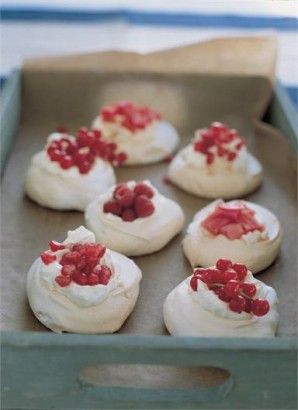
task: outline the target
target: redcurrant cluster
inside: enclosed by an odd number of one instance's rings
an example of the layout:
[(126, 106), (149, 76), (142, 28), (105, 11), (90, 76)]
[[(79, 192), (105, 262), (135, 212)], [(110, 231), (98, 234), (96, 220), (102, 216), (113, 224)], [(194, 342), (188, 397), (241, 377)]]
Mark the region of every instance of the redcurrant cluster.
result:
[(118, 166), (125, 162), (127, 158), (127, 154), (123, 152), (117, 152), (117, 143), (110, 143), (104, 140), (100, 131), (96, 130), (90, 131), (87, 128), (83, 127), (78, 130), (75, 140), (67, 134), (62, 134), (61, 139), (56, 139), (50, 142), (47, 147), (47, 152), (51, 160), (58, 163), (62, 169), (67, 169), (76, 166), (81, 174), (86, 174), (89, 172), (97, 157), (101, 158), (109, 162), (114, 166)]
[(47, 265), (57, 260), (57, 256), (55, 253), (62, 250), (68, 250), (62, 256), (58, 263), (63, 266), (62, 267), (59, 275), (54, 280), (62, 287), (66, 287), (72, 282), (84, 286), (88, 285), (92, 286), (100, 284), (103, 285), (107, 285), (112, 275), (111, 269), (107, 266), (99, 263), (105, 253), (106, 249), (103, 245), (91, 243), (83, 244), (78, 243), (69, 245), (62, 244), (52, 240), (49, 244), (50, 249), (41, 254), (42, 261)]
[(213, 291), (219, 299), (227, 303), (231, 311), (239, 313), (244, 312), (250, 313), (256, 316), (263, 316), (267, 314), (270, 308), (269, 302), (265, 299), (254, 299), (257, 289), (253, 283), (245, 282), (245, 279), (248, 271), (245, 265), (237, 263), (233, 263), (227, 259), (219, 259), (216, 264), (216, 268), (199, 268), (195, 269), (191, 278), (190, 283), (191, 288), (195, 291), (197, 291), (198, 281), (202, 281), (207, 285), (209, 290)]
[(227, 158), (225, 159), (230, 162), (234, 160), (237, 156), (242, 147), (245, 147), (245, 141), (241, 138), (236, 130), (230, 129), (225, 125), (219, 122), (215, 122), (210, 125), (208, 129), (204, 130), (200, 133), (200, 139), (193, 142), (193, 146), (194, 150), (201, 153), (205, 155), (207, 164), (210, 165), (214, 162), (215, 156)]
[(147, 106), (138, 107), (131, 102), (127, 101), (121, 101), (121, 102), (111, 105), (106, 106), (101, 109), (100, 114), (101, 118), (106, 122), (112, 122), (117, 123), (131, 131), (132, 133), (136, 132), (145, 128), (154, 121), (160, 120), (162, 116), (158, 112), (151, 109)]

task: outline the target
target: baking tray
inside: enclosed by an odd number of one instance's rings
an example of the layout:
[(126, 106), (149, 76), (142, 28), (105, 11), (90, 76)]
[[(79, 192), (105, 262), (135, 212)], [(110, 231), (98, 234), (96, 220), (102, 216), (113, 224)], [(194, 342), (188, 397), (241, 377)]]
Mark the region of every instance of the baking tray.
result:
[[(265, 112), (271, 97), (271, 85), (265, 78), (259, 77), (125, 73), (46, 71), (15, 73), (4, 89), (2, 132), (6, 159), (14, 140), (14, 146), (5, 168), (2, 187), (2, 330), (3, 402), (5, 408), (203, 408), (295, 408), (296, 400), (296, 270), (296, 233), (294, 223), (296, 204), (296, 161), (292, 143), (295, 136), (293, 119), (285, 105), (285, 97), (280, 89), (275, 95), (269, 116), (288, 135), (283, 135), (272, 127), (259, 121)], [(129, 97), (137, 102), (146, 103), (160, 110), (166, 118), (176, 126), (182, 137), (182, 146), (188, 142), (195, 129), (214, 120), (220, 120), (238, 128), (246, 137), (249, 148), (261, 161), (265, 169), (264, 185), (248, 198), (267, 207), (277, 215), (286, 233), (278, 261), (257, 277), (276, 288), (280, 301), (279, 309), (281, 317), (277, 339), (243, 339), (171, 337), (166, 334), (162, 319), (162, 305), (167, 293), (190, 273), (190, 267), (182, 254), (181, 243), (185, 231), (174, 239), (164, 250), (145, 257), (133, 258), (143, 271), (140, 296), (134, 311), (121, 330), (116, 335), (55, 335), (48, 331), (35, 319), (28, 306), (25, 293), (26, 272), (34, 259), (47, 245), (49, 239), (63, 240), (66, 231), (83, 223), (83, 214), (76, 212), (57, 212), (41, 208), (23, 196), (24, 176), (31, 156), (43, 147), (47, 135), (59, 125), (65, 125), (72, 131), (83, 124), (89, 124), (102, 104)], [(186, 227), (195, 212), (209, 202), (187, 194), (162, 182), (168, 166), (164, 163), (149, 166), (117, 169), (118, 180), (150, 178), (161, 192), (179, 202), (185, 211)]]

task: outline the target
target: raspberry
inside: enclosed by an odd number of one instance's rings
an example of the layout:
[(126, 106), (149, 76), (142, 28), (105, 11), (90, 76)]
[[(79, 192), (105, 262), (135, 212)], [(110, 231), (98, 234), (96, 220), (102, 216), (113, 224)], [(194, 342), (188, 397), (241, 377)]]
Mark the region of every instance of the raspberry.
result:
[(123, 221), (127, 222), (131, 222), (135, 220), (136, 219), (136, 215), (134, 209), (130, 208), (125, 208), (127, 209), (124, 209), (121, 216)]
[(136, 197), (135, 202), (135, 210), (138, 217), (147, 217), (151, 215), (154, 211), (155, 209), (154, 205), (150, 199), (143, 195), (140, 195)]
[(123, 207), (128, 207), (132, 205), (134, 201), (134, 192), (128, 187), (126, 186), (122, 186), (115, 190), (114, 195), (114, 199)]
[(121, 214), (122, 208), (120, 204), (114, 200), (110, 200), (103, 205), (103, 209), (104, 213), (110, 213), (114, 215), (118, 216)]
[(154, 196), (154, 192), (152, 188), (148, 185), (146, 183), (140, 182), (142, 183), (137, 183), (134, 189), (134, 192), (135, 196), (143, 195), (147, 197), (147, 198), (151, 198)]

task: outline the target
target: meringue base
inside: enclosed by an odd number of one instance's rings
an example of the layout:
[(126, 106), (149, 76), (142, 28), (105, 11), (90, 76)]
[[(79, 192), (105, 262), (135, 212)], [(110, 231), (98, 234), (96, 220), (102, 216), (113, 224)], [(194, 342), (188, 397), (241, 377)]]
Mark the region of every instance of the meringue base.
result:
[(85, 219), (86, 225), (95, 235), (97, 241), (104, 244), (107, 247), (128, 256), (138, 256), (152, 253), (160, 250), (175, 236), (182, 230), (184, 222), (184, 215), (182, 209), (176, 202), (157, 194), (157, 202), (153, 199), (156, 210), (151, 216), (144, 218), (139, 218), (132, 222), (124, 222), (120, 218), (110, 214), (103, 213), (102, 209), (104, 201), (109, 199), (109, 195), (103, 194), (99, 199), (94, 201), (88, 205), (85, 214)]
[(272, 288), (268, 287), (267, 299), (272, 306), (269, 312), (265, 316), (256, 318), (250, 322), (230, 319), (219, 316), (201, 307), (199, 303), (192, 298), (189, 292), (189, 284), (190, 276), (169, 293), (164, 303), (163, 310), (164, 321), (167, 329), (171, 335), (176, 336), (216, 337), (274, 337), (276, 332), (278, 321), (278, 315), (276, 307), (276, 293)]
[(210, 234), (201, 227), (201, 223), (207, 215), (213, 204), (210, 205), (197, 213), (188, 228), (187, 233), (182, 243), (185, 256), (189, 261), (192, 267), (200, 266), (207, 267), (215, 265), (216, 261), (221, 258), (226, 258), (238, 263), (246, 265), (248, 269), (254, 273), (260, 272), (270, 266), (277, 257), (280, 249), (282, 238), (281, 228), (277, 219), (270, 211), (260, 206), (250, 202), (245, 201), (246, 204), (264, 219), (269, 231), (269, 238), (252, 243), (246, 242), (242, 239), (229, 240), (225, 235), (219, 235), (215, 236)]
[(123, 166), (129, 166), (150, 164), (162, 161), (169, 155), (173, 153), (179, 144), (179, 137), (176, 130), (170, 123), (163, 121), (154, 122), (154, 123), (143, 130), (133, 133), (131, 133), (128, 129), (112, 123), (102, 122), (99, 116), (93, 121), (92, 128), (101, 130), (106, 140), (117, 144), (119, 151), (124, 151), (128, 156)]
[(53, 209), (60, 210), (74, 210), (83, 211), (90, 202), (96, 197), (105, 191), (116, 182), (114, 171), (111, 165), (105, 161), (97, 158), (89, 173), (85, 174), (80, 174), (79, 170), (75, 167), (64, 170), (56, 163), (50, 160), (45, 151), (41, 151), (32, 158), (27, 174), (25, 185), (26, 194), (35, 202), (42, 206)]
[(168, 175), (172, 183), (187, 192), (204, 198), (211, 199), (221, 198), (226, 199), (230, 199), (244, 196), (256, 190), (262, 181), (262, 167), (258, 160), (251, 154), (247, 152), (247, 169), (245, 173), (229, 170), (217, 172), (213, 172), (207, 167), (197, 167), (193, 164), (189, 164), (183, 159), (183, 149), (174, 158), (169, 167), (169, 171)]
[(97, 305), (86, 307), (82, 307), (75, 304), (62, 293), (54, 289), (50, 290), (43, 284), (39, 274), (41, 263), (40, 257), (35, 261), (28, 272), (27, 283), (27, 293), (30, 306), (37, 319), (48, 328), (57, 333), (67, 332), (93, 334), (100, 333), (113, 333), (119, 330), (132, 311), (138, 298), (139, 290), (139, 282), (141, 279), (141, 272), (135, 263), (131, 260), (114, 252), (110, 251), (112, 258), (125, 258), (125, 268), (118, 273), (124, 285), (119, 289), (117, 288), (110, 293), (104, 301)]

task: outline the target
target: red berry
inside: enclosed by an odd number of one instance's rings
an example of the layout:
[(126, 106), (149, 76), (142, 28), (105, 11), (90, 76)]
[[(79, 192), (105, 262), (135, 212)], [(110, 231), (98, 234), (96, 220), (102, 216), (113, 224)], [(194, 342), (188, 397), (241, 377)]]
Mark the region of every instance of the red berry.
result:
[(218, 145), (217, 148), (217, 155), (220, 157), (224, 156), (226, 152), (226, 149), (224, 148), (220, 145)]
[(116, 114), (116, 110), (114, 106), (106, 106), (102, 108), (100, 114), (102, 117), (104, 121), (113, 121)]
[(193, 291), (197, 291), (197, 287), (198, 277), (196, 276), (192, 276), (192, 278), (190, 280), (190, 285)]
[(135, 202), (134, 204), (136, 213), (138, 217), (147, 217), (151, 215), (154, 211), (155, 209), (154, 205), (150, 199), (143, 195), (140, 195), (135, 198)]
[(100, 284), (100, 280), (97, 274), (91, 273), (88, 278), (88, 285), (92, 286)]
[(56, 259), (56, 255), (48, 251), (44, 251), (46, 252), (43, 252), (40, 256), (42, 260), (43, 263), (47, 265), (55, 261)]
[(229, 270), (225, 272), (223, 272), (222, 277), (222, 281), (224, 284), (231, 280), (238, 280), (239, 278), (238, 279), (238, 275), (235, 271), (231, 271)]
[(222, 259), (218, 259), (218, 261), (216, 263), (216, 268), (222, 271), (226, 271), (230, 268), (232, 267), (232, 263), (231, 261), (227, 259), (221, 258)]
[(72, 279), (78, 284), (82, 286), (84, 286), (88, 284), (88, 276), (84, 273), (76, 273), (73, 277)]
[(142, 183), (137, 183), (134, 189), (134, 192), (135, 196), (143, 195), (147, 197), (147, 198), (151, 198), (154, 196), (154, 192), (152, 188), (148, 185), (145, 183), (140, 182)]
[(245, 312), (250, 313), (251, 313), (251, 304), (252, 300), (248, 298), (245, 298), (246, 303), (245, 310), (244, 308)]
[(257, 289), (255, 285), (251, 283), (242, 283), (241, 285), (241, 289), (243, 293), (251, 298), (255, 296)]
[(82, 252), (87, 256), (85, 257), (90, 258), (94, 257), (97, 258), (101, 257), (105, 253), (105, 249), (106, 249), (104, 246), (91, 243), (92, 244), (85, 244), (82, 249), (81, 252), (82, 254)]
[(117, 165), (121, 165), (122, 164), (126, 161), (128, 156), (127, 155), (126, 153), (122, 152), (121, 152), (117, 154), (116, 155), (114, 160)]
[(59, 250), (65, 249), (65, 245), (62, 244), (56, 241), (53, 240), (49, 242), (49, 246), (51, 250), (51, 251), (55, 252)]
[(74, 265), (63, 265), (61, 270), (61, 274), (64, 276), (70, 276), (70, 277), (74, 274), (76, 270), (76, 266)]
[(210, 268), (206, 269), (203, 275), (204, 282), (208, 285), (210, 285), (214, 283), (218, 283), (220, 279), (220, 274), (218, 270)]
[(230, 300), (229, 305), (230, 310), (231, 310), (234, 312), (240, 313), (245, 310), (246, 306), (246, 300), (243, 296), (239, 295)]
[(134, 193), (131, 189), (126, 186), (124, 186), (117, 189), (114, 194), (114, 199), (123, 207), (128, 207), (132, 205), (134, 201)]
[(214, 135), (219, 135), (228, 131), (228, 129), (226, 125), (220, 122), (213, 122), (210, 127), (211, 130)]
[(227, 156), (228, 161), (232, 162), (236, 157), (238, 155), (234, 152), (229, 152)]
[(242, 281), (246, 277), (247, 271), (248, 271), (246, 266), (242, 264), (236, 263), (234, 264), (233, 265), (233, 269), (237, 272), (239, 280)]
[(110, 200), (103, 205), (103, 209), (104, 213), (111, 213), (111, 214), (119, 216), (121, 214), (122, 208), (120, 204), (114, 200)]
[(87, 263), (88, 263), (85, 255), (83, 255), (85, 254), (81, 255), (79, 260), (78, 261), (76, 265), (78, 270), (81, 271), (85, 270), (86, 266), (87, 268)]
[(87, 174), (90, 170), (92, 165), (91, 163), (87, 161), (85, 161), (81, 162), (78, 166), (79, 170), (81, 174)]
[(123, 221), (127, 222), (131, 222), (135, 220), (136, 219), (136, 215), (134, 209), (130, 208), (125, 208), (127, 209), (124, 209), (121, 216)]
[(270, 308), (269, 302), (266, 300), (256, 299), (251, 301), (251, 312), (256, 316), (263, 316), (267, 314), (269, 312)]
[(109, 267), (105, 265), (97, 265), (93, 270), (93, 274), (95, 274), (98, 276), (99, 280), (99, 284), (107, 285), (112, 275), (112, 273)]
[(216, 292), (217, 295), (219, 299), (225, 302), (229, 302), (231, 299), (231, 297), (227, 295), (224, 288), (222, 287), (223, 288), (219, 288)]
[(55, 279), (55, 280), (61, 287), (65, 287), (69, 285), (71, 282), (71, 278), (70, 276), (58, 275)]
[(62, 159), (62, 154), (60, 150), (58, 149), (53, 149), (53, 150), (49, 147), (47, 151), (52, 161), (60, 161), (61, 157)]
[(62, 256), (62, 258), (60, 262), (61, 265), (72, 264), (77, 264), (79, 261), (81, 257), (80, 253), (77, 251), (70, 251)]
[(237, 296), (240, 290), (240, 284), (239, 282), (234, 280), (229, 280), (231, 281), (227, 282), (224, 288), (226, 295), (232, 298), (233, 297)]
[(60, 166), (64, 169), (68, 169), (74, 165), (72, 157), (69, 155), (65, 155), (64, 158), (63, 156), (59, 162)]

